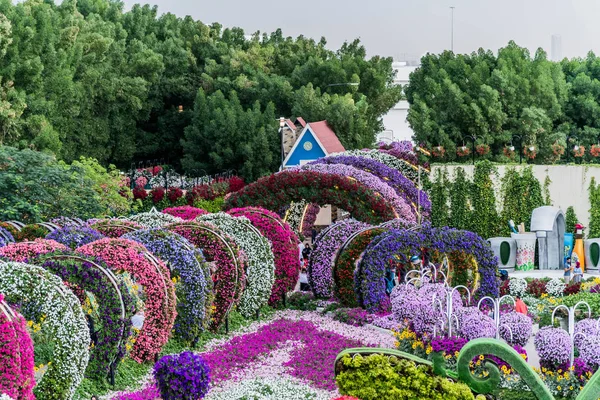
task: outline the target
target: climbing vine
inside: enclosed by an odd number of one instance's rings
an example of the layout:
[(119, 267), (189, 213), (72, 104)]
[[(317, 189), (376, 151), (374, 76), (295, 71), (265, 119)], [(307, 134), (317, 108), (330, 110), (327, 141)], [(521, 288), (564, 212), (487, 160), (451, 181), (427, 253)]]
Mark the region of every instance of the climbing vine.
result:
[(565, 232), (575, 234), (575, 225), (579, 223), (579, 221), (572, 206), (569, 206), (566, 211), (565, 218), (565, 222), (566, 228)]
[(552, 181), (551, 180), (549, 176), (547, 175), (544, 181), (543, 187), (544, 205), (551, 206), (553, 205), (550, 193), (550, 189), (549, 188)]
[(542, 195), (542, 190), (539, 180), (534, 176), (532, 166), (524, 169), (521, 173), (515, 169), (509, 169), (502, 179), (501, 196), (503, 205), (502, 206), (501, 218), (503, 226), (503, 232), (508, 234), (508, 228), (507, 224), (509, 220), (514, 220), (516, 224), (525, 223), (526, 230), (530, 229), (531, 215), (534, 209), (547, 204)]
[(435, 171), (434, 178), (431, 182), (430, 196), (432, 212), (431, 213), (431, 222), (434, 227), (442, 227), (448, 225), (448, 217), (449, 213), (448, 202), (448, 192), (449, 182), (447, 170), (439, 168)]
[(469, 229), (470, 227), (471, 213), (469, 199), (469, 195), (471, 182), (467, 179), (466, 174), (463, 168), (457, 168), (454, 172), (454, 181), (452, 185), (449, 185), (450, 211), (450, 217), (448, 226), (459, 229)]
[(590, 215), (589, 230), (588, 237), (600, 237), (600, 185), (597, 185), (594, 177), (592, 177), (589, 188), (589, 192), (590, 210), (589, 208)]
[(497, 178), (497, 171), (490, 161), (485, 160), (476, 164), (471, 193), (471, 199), (473, 207), (473, 215), (472, 219), (473, 223), (471, 230), (484, 238), (490, 238), (498, 235), (500, 230), (498, 214), (496, 208), (496, 203), (492, 177)]

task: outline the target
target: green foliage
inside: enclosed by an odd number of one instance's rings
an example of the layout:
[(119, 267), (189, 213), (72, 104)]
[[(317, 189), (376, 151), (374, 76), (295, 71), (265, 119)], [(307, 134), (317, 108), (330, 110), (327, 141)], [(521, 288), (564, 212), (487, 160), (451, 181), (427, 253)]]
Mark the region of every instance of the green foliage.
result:
[[(284, 37), (280, 29), (270, 34), (256, 33), (249, 39), (240, 28), (224, 28), (218, 23), (207, 25), (190, 17), (180, 18), (172, 14), (159, 15), (158, 8), (148, 5), (136, 5), (127, 11), (121, 2), (106, 0), (0, 2), (0, 144), (52, 152), (68, 163), (83, 156), (93, 157), (103, 164), (113, 163), (128, 168), (132, 159), (166, 158), (176, 163), (183, 159), (185, 171), (201, 173), (235, 169), (248, 180), (274, 170), (280, 155), (276, 117), (303, 116), (308, 122), (326, 118), (347, 148), (359, 148), (372, 144), (375, 134), (383, 130), (382, 117), (401, 97), (401, 88), (393, 83), (392, 58), (367, 57), (365, 49), (358, 40), (343, 44), (337, 51), (329, 50), (325, 38), (318, 41), (301, 36), (295, 39)], [(358, 84), (330, 86), (337, 83)]]
[(532, 167), (524, 168), (520, 173), (517, 169), (513, 168), (508, 169), (502, 179), (501, 194), (502, 203), (501, 220), (502, 227), (505, 234), (509, 234), (508, 221), (512, 219), (517, 225), (524, 221), (526, 230), (530, 229), (531, 216), (534, 209), (544, 205), (544, 201), (542, 197), (541, 187), (540, 183), (534, 175)]
[(467, 179), (465, 172), (463, 168), (457, 168), (454, 173), (454, 179), (453, 183), (449, 185), (450, 199), (450, 220), (448, 226), (459, 229), (469, 229), (471, 226), (471, 213), (469, 201), (469, 197), (471, 184)]
[(597, 184), (594, 177), (592, 177), (589, 188), (590, 216), (589, 229), (588, 233), (588, 237), (595, 238), (600, 237), (600, 185)]
[(448, 203), (448, 189), (449, 183), (447, 170), (439, 168), (436, 171), (430, 185), (429, 193), (432, 206), (431, 209), (431, 222), (434, 227), (442, 227), (448, 225), (449, 214)]
[(294, 292), (287, 297), (287, 302), (288, 308), (296, 310), (301, 310), (305, 311), (310, 310), (314, 311), (317, 307), (314, 295), (309, 292)]
[(485, 160), (476, 164), (475, 169), (471, 193), (471, 200), (473, 208), (471, 231), (475, 232), (484, 238), (488, 238), (497, 236), (500, 230), (499, 219), (496, 207), (495, 196), (492, 177), (497, 176), (497, 171), (490, 161)]
[(213, 200), (209, 200), (199, 199), (194, 202), (194, 207), (200, 208), (209, 212), (210, 213), (216, 213), (223, 210), (224, 202), (224, 197), (218, 197)]
[(380, 354), (374, 354), (367, 357), (359, 355), (351, 358), (348, 354), (341, 359), (341, 371), (336, 378), (340, 393), (353, 396), (365, 400), (387, 399), (392, 400), (417, 399), (421, 398), (445, 400), (474, 399), (473, 394), (467, 386), (461, 383), (454, 383), (442, 377), (434, 375), (431, 367), (426, 365), (417, 365), (412, 361), (400, 358), (390, 357)]
[(570, 233), (575, 234), (575, 225), (579, 223), (579, 221), (572, 206), (569, 206), (566, 211), (565, 215), (566, 233)]
[(76, 165), (70, 166), (63, 163), (57, 163), (54, 157), (46, 154), (27, 150), (20, 151), (10, 147), (0, 147), (0, 220), (20, 220), (26, 222), (36, 222), (60, 216), (87, 218), (95, 217), (104, 213), (101, 203), (100, 195), (93, 190), (94, 182), (86, 176), (85, 170)]
[(543, 189), (543, 195), (544, 199), (543, 204), (547, 206), (552, 206), (553, 204), (550, 193), (550, 188), (551, 180), (548, 174), (544, 180)]

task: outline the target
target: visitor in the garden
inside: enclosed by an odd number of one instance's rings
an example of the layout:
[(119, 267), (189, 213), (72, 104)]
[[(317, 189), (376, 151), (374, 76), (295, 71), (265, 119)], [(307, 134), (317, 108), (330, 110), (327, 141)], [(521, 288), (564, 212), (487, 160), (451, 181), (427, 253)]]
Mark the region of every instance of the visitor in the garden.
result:
[(308, 282), (307, 271), (307, 269), (303, 267), (300, 274), (300, 290), (303, 291), (309, 291), (310, 289)]
[(395, 285), (395, 274), (393, 269), (387, 266), (386, 271), (385, 277), (386, 287), (386, 292), (388, 296), (390, 295)]
[(520, 296), (517, 295), (516, 297), (515, 306), (515, 310), (517, 313), (521, 313), (525, 315), (529, 314), (528, 313), (528, 309), (526, 304), (521, 300)]
[(306, 243), (305, 247), (302, 252), (302, 255), (305, 262), (305, 265), (307, 265), (310, 254), (312, 249), (311, 248), (310, 244)]
[(314, 245), (316, 238), (317, 234), (317, 230), (313, 227), (311, 231), (311, 240), (313, 244)]
[(579, 283), (582, 281), (583, 273), (581, 266), (579, 261), (577, 261), (576, 265), (573, 271), (573, 282), (575, 283)]
[(564, 280), (567, 285), (570, 281), (572, 268), (571, 261), (571, 257), (567, 257), (567, 258), (564, 264)]

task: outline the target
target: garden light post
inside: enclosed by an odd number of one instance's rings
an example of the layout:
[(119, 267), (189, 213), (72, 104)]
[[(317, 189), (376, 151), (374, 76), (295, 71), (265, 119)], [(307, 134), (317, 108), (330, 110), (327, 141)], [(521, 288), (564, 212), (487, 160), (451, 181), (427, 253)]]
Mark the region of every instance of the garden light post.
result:
[(281, 149), (281, 162), (280, 171), (283, 171), (284, 159), (284, 144), (283, 129), (285, 125), (285, 118), (280, 116), (279, 121), (279, 132), (280, 136), (281, 146), (280, 151)]
[[(505, 295), (499, 298), (493, 298), (489, 296), (485, 296), (480, 299), (477, 305), (477, 309), (481, 311), (481, 306), (483, 302), (487, 300), (492, 303), (493, 309), (493, 316), (496, 329), (496, 339), (500, 340), (500, 307), (504, 299), (512, 301), (514, 307), (516, 304), (514, 297), (510, 295)], [(507, 325), (502, 325), (509, 330), (510, 335), (512, 340), (512, 329)]]
[(571, 343), (570, 360), (569, 366), (572, 366), (574, 361), (574, 352), (575, 340), (577, 336), (581, 336), (586, 337), (585, 333), (579, 332), (575, 332), (575, 313), (579, 305), (585, 305), (588, 310), (588, 318), (591, 318), (591, 309), (588, 303), (584, 301), (580, 301), (573, 306), (572, 307), (568, 307), (563, 304), (559, 305), (553, 310), (551, 321), (553, 326), (555, 314), (557, 310), (562, 309), (566, 310), (568, 315), (568, 331)]
[(569, 145), (570, 140), (573, 139), (579, 140), (577, 135), (571, 134), (567, 136), (566, 141), (567, 161), (567, 165), (569, 162), (570, 158), (570, 154), (572, 150), (575, 151), (579, 150), (579, 145), (578, 143), (571, 149)]
[(475, 148), (476, 136), (472, 135), (467, 135), (463, 138), (465, 138), (472, 141), (472, 163), (474, 166), (475, 162)]

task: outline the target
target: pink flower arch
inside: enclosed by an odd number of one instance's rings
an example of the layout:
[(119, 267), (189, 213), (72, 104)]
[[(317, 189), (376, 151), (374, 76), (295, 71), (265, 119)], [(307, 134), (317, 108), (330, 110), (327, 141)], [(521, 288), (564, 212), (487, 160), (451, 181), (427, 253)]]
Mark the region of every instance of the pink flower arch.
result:
[(11, 243), (4, 247), (0, 248), (0, 258), (4, 258), (16, 262), (25, 262), (26, 260), (34, 258), (41, 255), (57, 251), (67, 251), (68, 249), (66, 246), (53, 240), (41, 239), (35, 239), (34, 241), (30, 241), (15, 243)]

